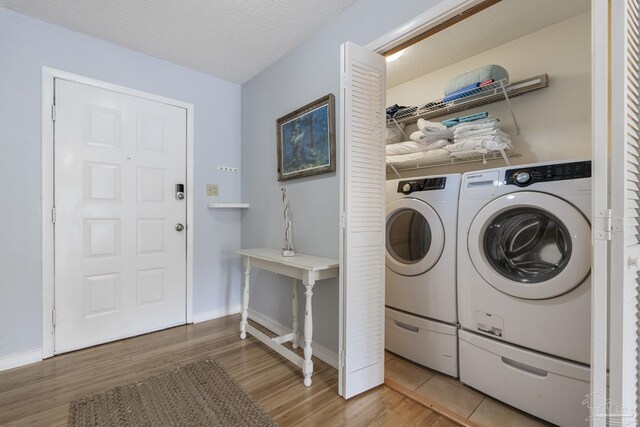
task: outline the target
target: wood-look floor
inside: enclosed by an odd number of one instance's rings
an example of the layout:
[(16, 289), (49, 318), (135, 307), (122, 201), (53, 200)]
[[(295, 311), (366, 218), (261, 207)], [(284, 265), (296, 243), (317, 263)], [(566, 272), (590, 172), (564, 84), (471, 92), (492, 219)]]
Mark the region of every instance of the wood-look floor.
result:
[(390, 389), (382, 386), (346, 401), (337, 394), (337, 370), (314, 357), (313, 385), (309, 388), (303, 387), (301, 374), (295, 366), (251, 337), (245, 340), (239, 340), (239, 316), (235, 315), (193, 325), (182, 326), (142, 336), (115, 342), (59, 356), (27, 366), (0, 372), (0, 425), (22, 425), (55, 426), (66, 425), (69, 402), (86, 395), (129, 383), (205, 357), (214, 357), (244, 389), (256, 399), (278, 423), (285, 426), (455, 426), (452, 422)]

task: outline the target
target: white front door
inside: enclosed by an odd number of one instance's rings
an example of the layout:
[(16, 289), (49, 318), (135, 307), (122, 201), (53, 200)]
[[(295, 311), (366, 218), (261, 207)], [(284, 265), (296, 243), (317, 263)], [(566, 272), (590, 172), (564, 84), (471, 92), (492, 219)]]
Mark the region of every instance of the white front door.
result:
[(134, 96), (56, 78), (55, 83), (54, 163), (55, 175), (55, 353), (65, 352), (186, 323), (186, 230), (180, 230), (179, 223), (186, 227), (186, 201), (175, 198), (176, 184), (186, 184), (186, 109)]

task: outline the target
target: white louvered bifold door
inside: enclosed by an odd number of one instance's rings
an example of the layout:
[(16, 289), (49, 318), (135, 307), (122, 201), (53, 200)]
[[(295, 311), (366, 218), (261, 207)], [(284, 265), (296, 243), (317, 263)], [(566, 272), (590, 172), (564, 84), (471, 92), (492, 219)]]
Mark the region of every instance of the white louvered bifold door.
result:
[(632, 420), (637, 417), (638, 377), (638, 298), (640, 255), (640, 143), (639, 57), (640, 36), (639, 29), (639, 0), (612, 0), (611, 5), (611, 155), (611, 191), (612, 225), (610, 305), (610, 398), (613, 412), (619, 411), (622, 417), (609, 414), (609, 423), (620, 425), (638, 425)]
[(340, 394), (346, 399), (384, 383), (384, 279), (385, 257), (384, 247), (385, 229), (385, 159), (384, 144), (386, 63), (383, 57), (348, 41), (341, 48), (341, 150), (342, 155), (341, 182), (341, 207), (342, 217), (340, 281)]
[(610, 217), (608, 187), (609, 182), (607, 161), (600, 161), (609, 157), (609, 85), (608, 81), (609, 69), (609, 7), (608, 2), (593, 0), (592, 5), (592, 155), (594, 160), (592, 164), (592, 232), (593, 238), (591, 279), (592, 283), (591, 298), (591, 392), (589, 403), (591, 426), (602, 426), (604, 421), (597, 411), (606, 405), (607, 394), (608, 342), (608, 311), (609, 261)]

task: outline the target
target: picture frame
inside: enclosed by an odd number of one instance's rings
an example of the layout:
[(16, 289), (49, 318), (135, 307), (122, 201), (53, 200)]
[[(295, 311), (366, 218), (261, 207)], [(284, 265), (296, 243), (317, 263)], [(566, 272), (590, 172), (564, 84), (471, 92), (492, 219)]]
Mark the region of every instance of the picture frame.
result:
[(333, 94), (328, 94), (276, 120), (277, 132), (278, 181), (282, 181), (336, 171), (335, 116), (335, 98)]

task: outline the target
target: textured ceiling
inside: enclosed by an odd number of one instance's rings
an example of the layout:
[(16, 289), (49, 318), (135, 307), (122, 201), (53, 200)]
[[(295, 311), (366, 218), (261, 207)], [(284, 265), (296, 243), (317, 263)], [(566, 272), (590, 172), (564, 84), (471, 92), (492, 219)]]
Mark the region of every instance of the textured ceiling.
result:
[(108, 0), (0, 0), (0, 6), (82, 33), (236, 83), (243, 83), (270, 65), (357, 0)]
[(398, 59), (387, 64), (387, 87), (393, 87), (433, 71), (444, 67), (557, 23), (590, 9), (590, 0), (504, 0), (404, 50), (404, 54)]

